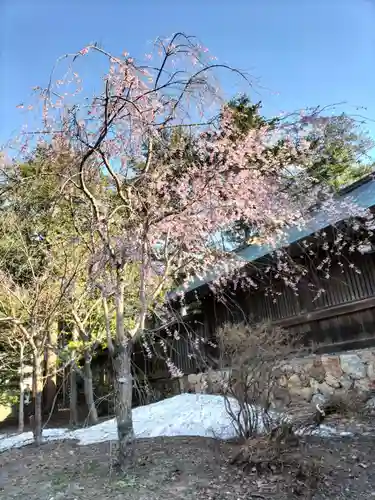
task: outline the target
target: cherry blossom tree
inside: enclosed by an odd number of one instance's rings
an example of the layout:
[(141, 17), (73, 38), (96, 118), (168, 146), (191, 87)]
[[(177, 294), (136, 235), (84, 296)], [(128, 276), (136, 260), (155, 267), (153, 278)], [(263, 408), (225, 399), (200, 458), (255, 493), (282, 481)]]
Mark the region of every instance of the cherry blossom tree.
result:
[[(46, 89), (37, 88), (44, 126), (37, 132), (38, 140), (52, 144), (51, 160), (64, 154), (74, 163), (73, 174), (66, 179), (66, 186), (72, 185), (79, 194), (75, 204), (81, 215), (76, 221), (78, 232), (85, 234), (90, 252), (88, 267), (92, 286), (100, 290), (108, 329), (111, 322), (108, 303), (114, 304), (115, 335), (107, 335), (115, 371), (115, 390), (120, 462), (124, 463), (132, 451), (133, 430), (131, 409), (132, 399), (131, 355), (134, 342), (141, 341), (147, 349), (154, 332), (151, 318), (168, 319), (166, 295), (183, 271), (187, 283), (192, 274), (201, 275), (230, 259), (237, 265), (231, 256), (215, 245), (215, 238), (239, 220), (249, 221), (263, 240), (273, 245), (282, 238), (288, 225), (304, 225), (306, 209), (317, 201), (315, 190), (308, 191), (303, 201), (286, 188), (285, 171), (291, 168), (306, 167), (313, 161), (312, 150), (303, 130), (303, 120), (277, 127), (265, 123), (238, 135), (231, 108), (225, 105), (219, 90), (217, 76), (226, 71), (248, 83), (245, 75), (227, 65), (221, 64), (193, 37), (178, 33), (168, 39), (157, 39), (145, 63), (138, 62), (125, 52), (118, 57), (93, 44), (58, 61), (60, 65), (69, 62), (66, 76), (57, 79), (54, 73)], [(84, 95), (82, 82), (75, 68), (84, 57), (95, 61), (98, 56), (108, 65), (108, 72), (98, 82), (101, 87), (93, 97)], [(281, 268), (293, 286), (293, 277), (302, 274), (289, 264)], [(35, 135), (25, 130), (22, 146), (26, 151)], [(332, 207), (327, 197), (325, 201), (327, 210)], [(176, 370), (167, 359), (172, 372)]]

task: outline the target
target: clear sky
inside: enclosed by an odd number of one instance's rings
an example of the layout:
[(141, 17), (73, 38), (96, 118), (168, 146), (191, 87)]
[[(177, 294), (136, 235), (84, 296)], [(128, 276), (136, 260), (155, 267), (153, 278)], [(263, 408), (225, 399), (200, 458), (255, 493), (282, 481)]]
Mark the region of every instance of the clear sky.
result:
[[(197, 36), (220, 61), (250, 72), (264, 88), (259, 89), (266, 114), (272, 114), (318, 104), (325, 105), (347, 100), (346, 110), (355, 114), (355, 106), (364, 106), (368, 110), (360, 112), (373, 119), (372, 132), (375, 137), (375, 0), (192, 0), (188, 1), (154, 0), (0, 0), (1, 29), (0, 34), (0, 143), (23, 124), (24, 116), (14, 107), (20, 102), (28, 101), (32, 85), (45, 84), (52, 66), (57, 57), (68, 52), (76, 52), (90, 42), (96, 41), (109, 50), (118, 53), (126, 50), (136, 57), (146, 53), (151, 41), (159, 35), (169, 35), (179, 30)], [(228, 82), (223, 82), (226, 89), (231, 90)]]

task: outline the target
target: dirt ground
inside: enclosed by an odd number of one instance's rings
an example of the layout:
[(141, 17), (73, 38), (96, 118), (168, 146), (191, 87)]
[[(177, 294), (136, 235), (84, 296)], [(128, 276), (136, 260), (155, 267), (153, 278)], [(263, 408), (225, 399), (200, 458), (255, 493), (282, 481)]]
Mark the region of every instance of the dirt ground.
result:
[(89, 446), (80, 446), (74, 442), (57, 442), (44, 444), (38, 449), (32, 446), (0, 453), (0, 498), (10, 500), (25, 498), (29, 500), (120, 500), (166, 500), (173, 499), (196, 500), (289, 499), (296, 498), (368, 500), (375, 497), (375, 437), (364, 436), (355, 438), (309, 438), (308, 449), (318, 459), (323, 471), (315, 494), (310, 496), (307, 489), (295, 490), (295, 481), (291, 482), (288, 470), (278, 475), (271, 472), (259, 477), (255, 471), (243, 472), (237, 466), (229, 465), (228, 460), (235, 450), (234, 445), (204, 438), (157, 438), (137, 441), (135, 468), (125, 473), (109, 465), (115, 453), (114, 444), (106, 443)]

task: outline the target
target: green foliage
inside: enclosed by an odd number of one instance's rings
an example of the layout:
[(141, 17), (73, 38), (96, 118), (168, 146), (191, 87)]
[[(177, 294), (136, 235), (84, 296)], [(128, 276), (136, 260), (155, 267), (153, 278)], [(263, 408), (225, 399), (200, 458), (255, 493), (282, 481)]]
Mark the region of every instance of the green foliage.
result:
[[(72, 243), (72, 237), (76, 235), (70, 216), (68, 198), (60, 193), (68, 167), (61, 158), (56, 158), (55, 164), (50, 155), (52, 147), (39, 147), (24, 163), (15, 162), (7, 166), (7, 171), (2, 180), (4, 189), (0, 189), (3, 194), (0, 219), (0, 320), (11, 316), (23, 329), (18, 327), (2, 330), (4, 335), (8, 336), (9, 346), (4, 343), (7, 355), (15, 353), (15, 364), (18, 365), (18, 351), (17, 338), (29, 349), (32, 344), (42, 351), (45, 347), (49, 331), (55, 327), (55, 322), (65, 313), (63, 297), (69, 289), (68, 284), (73, 282), (75, 270), (72, 257), (76, 249)], [(0, 366), (1, 376), (5, 376), (6, 368)], [(5, 325), (1, 322), (0, 329)]]
[(234, 113), (234, 122), (240, 134), (243, 135), (247, 134), (250, 130), (259, 129), (265, 126), (271, 127), (273, 130), (278, 124), (280, 119), (276, 118), (268, 119), (261, 115), (262, 104), (260, 100), (257, 104), (253, 104), (248, 96), (244, 95), (240, 95), (239, 97), (229, 101), (228, 106)]
[(373, 142), (354, 120), (342, 113), (341, 115), (332, 117), (322, 129), (313, 130), (307, 137), (316, 152), (316, 160), (308, 170), (308, 174), (318, 182), (328, 185), (334, 189), (337, 190), (344, 186), (352, 183), (369, 174), (373, 169), (373, 165), (368, 164), (367, 152), (374, 146)]
[(334, 188), (339, 189), (343, 187), (347, 186), (365, 177), (371, 173), (375, 171), (375, 164), (370, 164), (368, 165), (364, 164), (358, 164), (348, 168), (340, 175), (336, 178), (335, 182), (330, 183)]
[(32, 278), (41, 274), (51, 263), (51, 254), (58, 243), (57, 239), (66, 232), (67, 224), (66, 210), (63, 209), (64, 201), (61, 196), (60, 189), (61, 180), (57, 174), (58, 165), (52, 165), (48, 157), (49, 147), (38, 147), (33, 156), (23, 163), (14, 163), (8, 167), (7, 175), (5, 183), (7, 188), (5, 192), (6, 202), (3, 206), (0, 224), (0, 256), (1, 268), (10, 274), (19, 285), (27, 284)]
[(15, 350), (10, 348), (7, 342), (4, 342), (5, 337), (9, 335), (9, 331), (5, 329), (0, 324), (0, 406), (6, 406), (10, 404), (15, 404), (17, 401), (17, 388), (18, 390), (17, 372), (19, 365), (17, 354)]
[(15, 390), (8, 390), (10, 389), (6, 387), (8, 386), (9, 388), (9, 383), (7, 384), (7, 380), (3, 387), (0, 380), (0, 406), (11, 405), (17, 404), (19, 400), (19, 396)]

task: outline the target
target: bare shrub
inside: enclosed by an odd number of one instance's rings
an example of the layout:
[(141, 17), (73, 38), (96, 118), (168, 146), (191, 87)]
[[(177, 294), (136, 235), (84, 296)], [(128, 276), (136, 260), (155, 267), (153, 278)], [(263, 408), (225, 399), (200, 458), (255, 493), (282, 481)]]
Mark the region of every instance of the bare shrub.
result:
[(371, 418), (371, 408), (367, 403), (369, 395), (368, 393), (360, 393), (354, 390), (350, 390), (339, 394), (332, 395), (325, 403), (321, 405), (320, 409), (323, 414), (322, 421), (326, 420), (330, 417), (335, 417), (341, 420), (354, 420), (358, 423), (362, 424), (367, 420)]
[(289, 484), (289, 492), (307, 499), (312, 497), (322, 479), (323, 472), (319, 457), (315, 455), (307, 443), (294, 433), (293, 427), (290, 423), (282, 422), (269, 433), (247, 439), (243, 444), (238, 447), (231, 459), (230, 463), (240, 467), (246, 472), (254, 472), (259, 475), (268, 474), (282, 475)]
[(327, 416), (334, 414), (349, 418), (351, 417), (364, 416), (367, 412), (366, 404), (365, 404), (368, 397), (367, 393), (361, 393), (354, 390), (349, 390), (344, 393), (340, 394), (334, 394), (324, 403), (323, 408), (324, 411)]
[(291, 494), (291, 498), (300, 498), (312, 499), (319, 488), (320, 492), (324, 486), (323, 479), (329, 474), (332, 467), (329, 453), (322, 460), (321, 449), (311, 446), (311, 442), (304, 436), (319, 427), (333, 408), (327, 406), (327, 415), (322, 407), (307, 414), (301, 419), (292, 420), (288, 418), (281, 418), (270, 431), (260, 435), (251, 437), (235, 448), (230, 463), (239, 467), (248, 472), (254, 472), (259, 475), (275, 475), (284, 479)]
[(296, 339), (292, 341), (287, 331), (267, 323), (252, 325), (247, 323), (231, 324), (227, 323), (217, 333), (221, 356), (221, 368), (230, 367), (223, 373), (222, 382), (222, 392), (225, 399), (225, 406), (228, 414), (232, 421), (238, 438), (247, 439), (256, 434), (261, 430), (270, 431), (276, 423), (277, 419), (276, 413), (271, 411), (272, 394), (278, 383), (281, 373), (280, 366), (292, 356), (296, 356)]
[(272, 394), (279, 386), (279, 380), (283, 373), (282, 367), (294, 358), (303, 354), (303, 350), (296, 347), (297, 339), (291, 339), (288, 332), (268, 324), (251, 325), (243, 323), (238, 325), (226, 324), (218, 332), (221, 354), (221, 367), (225, 368), (222, 386), (226, 409), (233, 424), (240, 442), (234, 448), (229, 462), (246, 471), (255, 472), (259, 475), (283, 475), (289, 486), (291, 497), (313, 498), (318, 488), (324, 488), (324, 479), (330, 472), (332, 465), (328, 454), (322, 458), (321, 449), (314, 447), (314, 443), (308, 436), (312, 434), (331, 416), (345, 417), (364, 412), (364, 399), (359, 395), (351, 393), (333, 396), (323, 404), (312, 407), (296, 404), (293, 413), (293, 404), (286, 414), (279, 414), (271, 410)]

